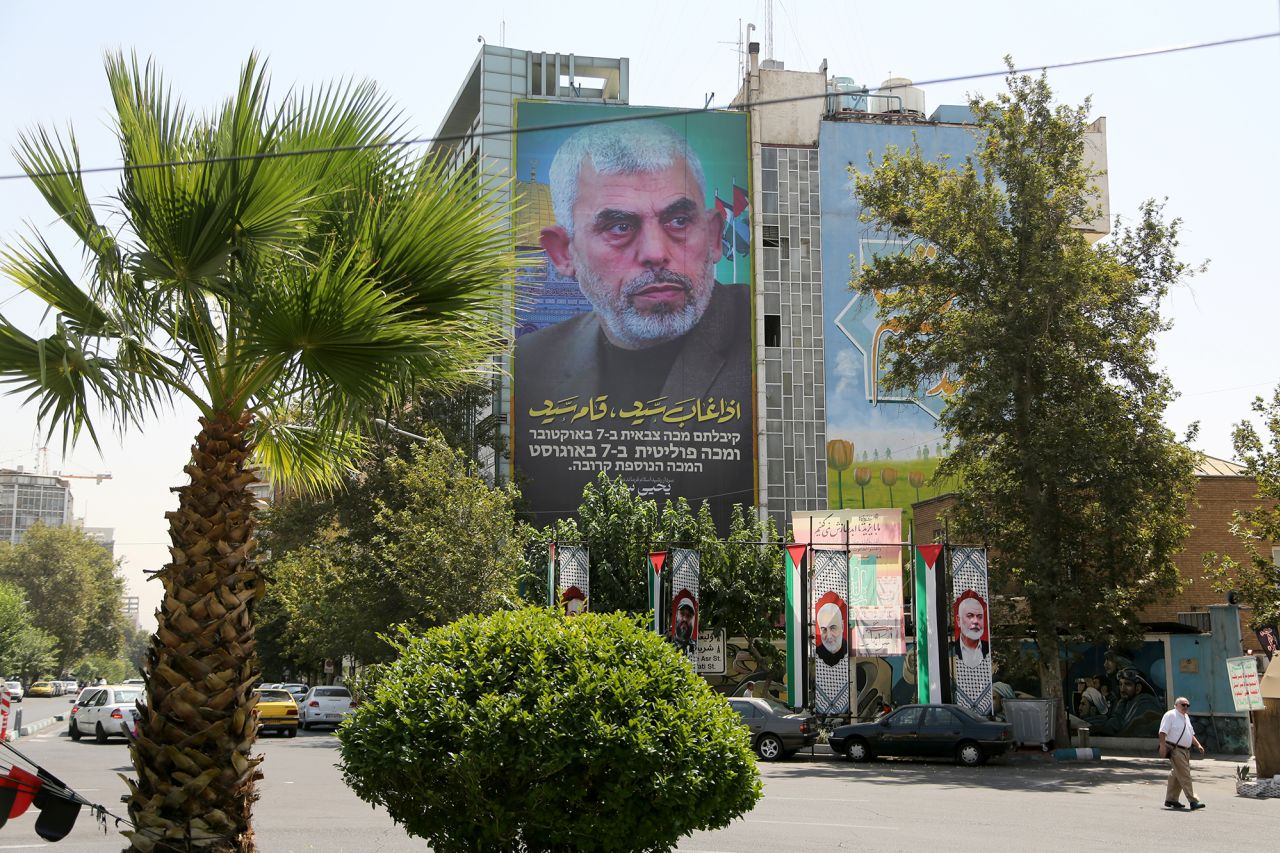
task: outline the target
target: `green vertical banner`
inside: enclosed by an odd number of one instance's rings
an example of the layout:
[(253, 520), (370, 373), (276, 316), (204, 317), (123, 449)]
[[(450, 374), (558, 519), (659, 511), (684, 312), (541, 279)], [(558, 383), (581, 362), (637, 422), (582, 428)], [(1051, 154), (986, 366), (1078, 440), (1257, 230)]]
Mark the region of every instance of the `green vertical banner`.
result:
[(661, 634), (661, 613), (662, 609), (661, 592), (661, 572), (668, 553), (663, 550), (649, 553), (650, 567), (648, 574), (649, 607), (653, 614), (653, 630), (657, 633)]
[(802, 544), (786, 545), (786, 675), (789, 705), (794, 708), (805, 708), (807, 687), (806, 668), (809, 647), (805, 595), (807, 590), (805, 558), (809, 546)]
[(940, 660), (938, 653), (936, 599), (936, 577), (938, 561), (943, 546), (938, 544), (916, 546), (915, 597), (915, 616), (918, 701), (922, 703), (941, 702)]
[(555, 542), (551, 542), (548, 547), (547, 580), (547, 607), (556, 607), (558, 603), (556, 599), (556, 574), (555, 570), (556, 558), (556, 546)]

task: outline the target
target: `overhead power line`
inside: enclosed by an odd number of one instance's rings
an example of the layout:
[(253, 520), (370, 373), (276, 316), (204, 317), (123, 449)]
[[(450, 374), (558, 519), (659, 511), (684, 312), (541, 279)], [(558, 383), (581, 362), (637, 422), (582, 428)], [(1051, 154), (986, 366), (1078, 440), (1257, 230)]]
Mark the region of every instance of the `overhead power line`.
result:
[[(377, 149), (403, 148), (434, 143), (458, 142), (474, 138), (506, 137), (519, 133), (571, 129), (595, 125), (688, 115), (814, 100), (847, 93), (820, 93), (752, 101), (748, 104), (667, 109), (520, 128), (490, 130), (351, 145), (237, 155), (94, 167), (72, 170), (0, 175), (0, 181), (145, 170), (152, 169), (318, 155)], [(1237, 45), (1280, 37), (1280, 30), (1252, 35), (1068, 61), (962, 74), (912, 82), (915, 88), (998, 77), (1132, 60), (1199, 50)]]

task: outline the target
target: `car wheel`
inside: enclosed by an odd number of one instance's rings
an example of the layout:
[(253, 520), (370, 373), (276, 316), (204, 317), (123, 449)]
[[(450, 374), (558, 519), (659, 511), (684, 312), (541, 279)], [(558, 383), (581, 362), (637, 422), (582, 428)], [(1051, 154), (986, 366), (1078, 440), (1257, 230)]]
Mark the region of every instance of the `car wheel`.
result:
[(783, 745), (780, 739), (775, 735), (766, 733), (760, 737), (756, 744), (756, 753), (762, 760), (771, 761), (779, 759), (783, 754)]
[(311, 727), (311, 723), (303, 721), (300, 725), (303, 730), (309, 731)]
[(863, 738), (855, 738), (851, 739), (846, 749), (846, 754), (849, 759), (856, 762), (862, 762), (869, 761), (872, 757), (872, 753), (867, 742)]
[(72, 740), (78, 742), (83, 736), (74, 720), (70, 723), (69, 730), (69, 735)]
[(290, 728), (284, 732), (286, 737), (291, 738), (295, 737), (297, 733), (297, 728)]
[(104, 744), (108, 742), (108, 734), (100, 722), (95, 725), (95, 739), (97, 743)]
[(968, 767), (972, 767), (977, 766), (983, 763), (983, 752), (975, 742), (967, 741), (958, 745), (956, 749), (956, 759), (959, 764)]

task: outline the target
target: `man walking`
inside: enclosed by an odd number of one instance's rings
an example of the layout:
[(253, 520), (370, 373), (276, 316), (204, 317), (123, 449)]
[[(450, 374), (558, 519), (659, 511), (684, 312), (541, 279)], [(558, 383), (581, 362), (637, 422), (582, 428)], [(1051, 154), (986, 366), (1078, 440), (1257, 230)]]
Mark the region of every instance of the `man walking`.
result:
[(1180, 793), (1185, 791), (1191, 810), (1205, 808), (1204, 804), (1195, 797), (1190, 771), (1190, 750), (1193, 745), (1203, 754), (1205, 749), (1195, 736), (1194, 730), (1189, 714), (1189, 700), (1184, 697), (1178, 697), (1173, 708), (1164, 714), (1159, 729), (1159, 755), (1170, 759), (1172, 765), (1167, 784), (1165, 806), (1172, 809), (1182, 809), (1186, 807), (1179, 801)]

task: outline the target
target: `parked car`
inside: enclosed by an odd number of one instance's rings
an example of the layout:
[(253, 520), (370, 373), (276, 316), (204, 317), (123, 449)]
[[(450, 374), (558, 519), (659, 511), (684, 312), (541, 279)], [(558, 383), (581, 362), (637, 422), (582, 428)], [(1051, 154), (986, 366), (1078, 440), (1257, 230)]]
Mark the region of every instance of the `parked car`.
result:
[(48, 698), (56, 695), (54, 684), (49, 681), (38, 681), (31, 684), (25, 694), (34, 697)]
[(145, 696), (141, 688), (134, 685), (109, 685), (85, 688), (70, 710), (69, 734), (72, 740), (78, 741), (86, 734), (93, 734), (98, 743), (106, 743), (110, 737), (128, 737), (136, 730), (137, 712), (136, 703)]
[(141, 678), (131, 678), (123, 681), (121, 685), (130, 686), (145, 687), (145, 680)]
[(345, 717), (352, 714), (357, 704), (346, 686), (318, 686), (310, 689), (299, 704), (300, 724), (303, 729), (307, 730), (316, 725), (329, 725), (338, 726)]
[(1006, 752), (1014, 746), (1011, 726), (1003, 722), (992, 722), (961, 706), (949, 704), (906, 705), (873, 722), (857, 723), (837, 727), (828, 739), (833, 752), (846, 755), (854, 761), (867, 761), (879, 756), (892, 756), (953, 758), (962, 765), (974, 767)]
[(809, 712), (796, 712), (781, 702), (768, 698), (744, 697), (733, 697), (728, 699), (730, 706), (742, 716), (743, 723), (750, 729), (753, 748), (761, 759), (768, 761), (789, 757), (802, 747), (814, 745), (817, 738), (817, 721)]
[(296, 736), (299, 723), (299, 708), (291, 694), (282, 689), (263, 689), (253, 691), (256, 703), (254, 712), (258, 720), (258, 728), (259, 732), (276, 731), (288, 737)]
[(19, 703), (23, 701), (24, 693), (22, 685), (19, 681), (6, 681), (4, 684), (5, 689), (9, 691), (11, 703)]
[(285, 690), (291, 694), (297, 702), (301, 705), (302, 701), (307, 694), (309, 690), (308, 686), (303, 683), (280, 683), (275, 687)]

